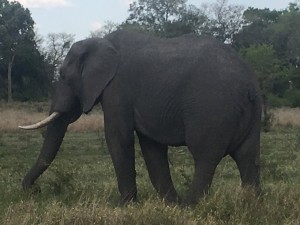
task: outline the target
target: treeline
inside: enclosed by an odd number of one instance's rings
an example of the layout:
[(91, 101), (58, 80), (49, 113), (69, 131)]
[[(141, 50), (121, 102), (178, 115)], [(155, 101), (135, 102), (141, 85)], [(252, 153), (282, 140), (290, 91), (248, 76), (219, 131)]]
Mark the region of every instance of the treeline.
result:
[[(270, 106), (278, 107), (283, 106), (300, 107), (300, 2), (292, 2), (283, 10), (277, 10), (250, 8), (245, 9), (242, 5), (228, 4), (227, 0), (218, 0), (213, 3), (202, 4), (202, 6), (188, 5), (186, 0), (138, 0), (129, 5), (128, 17), (123, 23), (119, 24), (109, 21), (99, 30), (93, 31), (88, 35), (101, 37), (117, 29), (129, 29), (152, 34), (160, 37), (169, 38), (188, 33), (195, 33), (201, 35), (210, 35), (234, 47), (249, 64), (253, 69), (258, 78), (265, 97)], [(51, 34), (45, 38), (46, 47), (41, 48), (41, 40), (34, 31), (33, 26), (34, 22), (31, 17), (28, 9), (24, 9), (19, 3), (0, 0), (0, 99), (14, 99), (23, 101), (47, 99), (54, 83), (59, 78), (58, 69), (67, 51), (74, 40), (74, 36), (69, 34)]]
[(46, 100), (50, 97), (53, 86), (58, 77), (58, 69), (67, 52), (74, 40), (75, 35), (63, 33), (56, 34), (51, 32), (47, 37), (41, 37), (34, 31), (34, 23), (29, 10), (24, 8), (19, 2), (10, 2), (6, 0), (0, 0), (0, 100), (6, 100), (9, 102), (13, 100), (22, 101), (41, 101)]

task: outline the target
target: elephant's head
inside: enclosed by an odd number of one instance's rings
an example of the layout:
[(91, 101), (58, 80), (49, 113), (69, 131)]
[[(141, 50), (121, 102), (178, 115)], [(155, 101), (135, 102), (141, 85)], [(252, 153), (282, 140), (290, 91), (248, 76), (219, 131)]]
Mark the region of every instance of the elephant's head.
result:
[(38, 159), (24, 178), (23, 183), (23, 188), (26, 189), (30, 188), (38, 177), (47, 169), (55, 157), (61, 144), (67, 128), (69, 124), (79, 118), (82, 112), (87, 113), (91, 110), (102, 94), (104, 89), (113, 78), (117, 70), (119, 55), (110, 42), (104, 39), (97, 39), (93, 38), (75, 43), (71, 48), (66, 57), (61, 68), (60, 75), (60, 79), (57, 85), (55, 93), (53, 97), (50, 112), (50, 116), (37, 124), (20, 127), (24, 129), (36, 129), (48, 125), (43, 145), (40, 152)]
[(77, 42), (72, 46), (63, 63), (60, 70), (60, 79), (57, 85), (52, 101), (50, 112), (50, 116), (44, 120), (36, 124), (28, 126), (20, 126), (20, 128), (27, 129), (34, 129), (39, 128), (48, 124), (64, 113), (71, 113), (74, 118), (81, 114), (82, 112), (87, 113), (92, 110), (93, 107), (101, 95), (104, 89), (113, 78), (117, 69), (119, 58), (119, 54), (108, 40), (97, 38), (92, 38)]

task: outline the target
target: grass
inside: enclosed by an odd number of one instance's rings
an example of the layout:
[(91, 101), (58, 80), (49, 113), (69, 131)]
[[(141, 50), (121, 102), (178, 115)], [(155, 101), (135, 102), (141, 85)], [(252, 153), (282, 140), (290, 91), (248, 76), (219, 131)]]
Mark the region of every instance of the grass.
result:
[(280, 108), (273, 111), (275, 119), (274, 123), (275, 127), (276, 125), (293, 126), (300, 126), (300, 108)]
[[(50, 103), (17, 103), (7, 104), (0, 101), (0, 118), (6, 118), (0, 121), (0, 131), (19, 131), (18, 125), (24, 125), (31, 124), (39, 121), (45, 118), (48, 114), (49, 107)], [(88, 115), (82, 115), (79, 120), (69, 126), (68, 130), (71, 131), (85, 132), (86, 131), (98, 131), (103, 128), (103, 115), (99, 108), (95, 107), (92, 113)]]
[[(84, 119), (93, 121), (91, 128), (85, 121), (73, 128), (67, 133), (61, 149), (55, 161), (50, 167), (37, 181), (42, 190), (41, 194), (33, 195), (21, 191), (21, 179), (36, 159), (43, 139), (39, 131), (27, 132), (20, 131), (8, 126), (4, 130), (1, 123), (0, 136), (0, 224), (6, 225), (23, 224), (138, 224), (205, 224), (209, 225), (230, 224), (275, 224), (299, 224), (300, 218), (300, 128), (295, 125), (276, 125), (271, 132), (263, 133), (261, 142), (262, 154), (261, 158), (262, 170), (262, 196), (255, 198), (250, 191), (241, 190), (238, 171), (233, 161), (228, 157), (224, 158), (218, 167), (215, 175), (210, 193), (194, 208), (182, 208), (176, 205), (168, 205), (159, 199), (149, 180), (139, 147), (136, 145), (136, 165), (139, 202), (123, 207), (118, 205), (119, 195), (112, 163), (105, 143), (101, 117), (101, 113), (98, 111)], [(172, 175), (176, 188), (181, 196), (185, 194), (192, 178), (193, 168), (191, 156), (184, 148), (172, 148), (169, 153)], [(35, 121), (37, 114), (47, 115), (47, 104), (41, 104), (39, 111), (36, 107), (25, 105), (12, 105), (10, 115), (15, 121), (23, 119), (24, 113), (29, 113), (28, 122)], [(5, 111), (0, 107), (1, 114)]]

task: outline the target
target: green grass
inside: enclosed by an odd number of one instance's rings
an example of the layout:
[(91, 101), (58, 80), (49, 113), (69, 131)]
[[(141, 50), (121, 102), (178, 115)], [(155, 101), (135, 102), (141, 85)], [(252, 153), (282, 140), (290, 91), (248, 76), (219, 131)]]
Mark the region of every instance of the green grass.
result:
[[(223, 159), (216, 172), (210, 194), (200, 201), (194, 209), (182, 208), (176, 205), (168, 205), (161, 201), (151, 185), (139, 147), (136, 147), (136, 164), (139, 202), (123, 207), (118, 206), (119, 195), (113, 168), (104, 139), (104, 132), (69, 132), (66, 136), (61, 149), (53, 164), (37, 181), (42, 190), (41, 194), (31, 195), (22, 191), (21, 186), (21, 179), (36, 159), (42, 142), (41, 132), (0, 132), (0, 224), (125, 224), (241, 224), (275, 224), (299, 224), (300, 218), (300, 128), (277, 128), (268, 133), (262, 133), (261, 149), (262, 175), (262, 196), (258, 199), (254, 197), (250, 191), (240, 189), (240, 180), (238, 170), (232, 159), (228, 157)], [(193, 167), (191, 156), (184, 148), (173, 148), (169, 153), (172, 175), (176, 188), (181, 196), (185, 195), (192, 177)]]

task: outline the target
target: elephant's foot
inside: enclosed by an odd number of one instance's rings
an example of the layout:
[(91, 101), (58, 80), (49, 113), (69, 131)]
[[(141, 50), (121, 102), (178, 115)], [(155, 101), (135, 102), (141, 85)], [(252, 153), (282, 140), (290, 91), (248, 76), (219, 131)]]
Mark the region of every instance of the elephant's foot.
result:
[(138, 201), (137, 198), (137, 191), (134, 191), (134, 192), (127, 194), (123, 196), (121, 196), (120, 203), (121, 206), (125, 206), (132, 202), (136, 202)]
[(181, 199), (175, 192), (175, 194), (171, 194), (165, 195), (163, 198), (162, 196), (163, 201), (164, 201), (169, 204), (181, 204)]
[(39, 193), (41, 193), (41, 189), (40, 186), (34, 183), (29, 182), (24, 178), (22, 182), (22, 186), (24, 191), (29, 194), (31, 195), (35, 195)]
[(197, 193), (188, 194), (183, 200), (180, 204), (181, 207), (186, 208), (195, 208), (198, 203), (204, 198), (208, 195), (208, 191), (207, 190), (202, 192), (195, 194)]
[(181, 207), (184, 208), (195, 208), (199, 201), (200, 200), (190, 199), (184, 199), (180, 204)]

